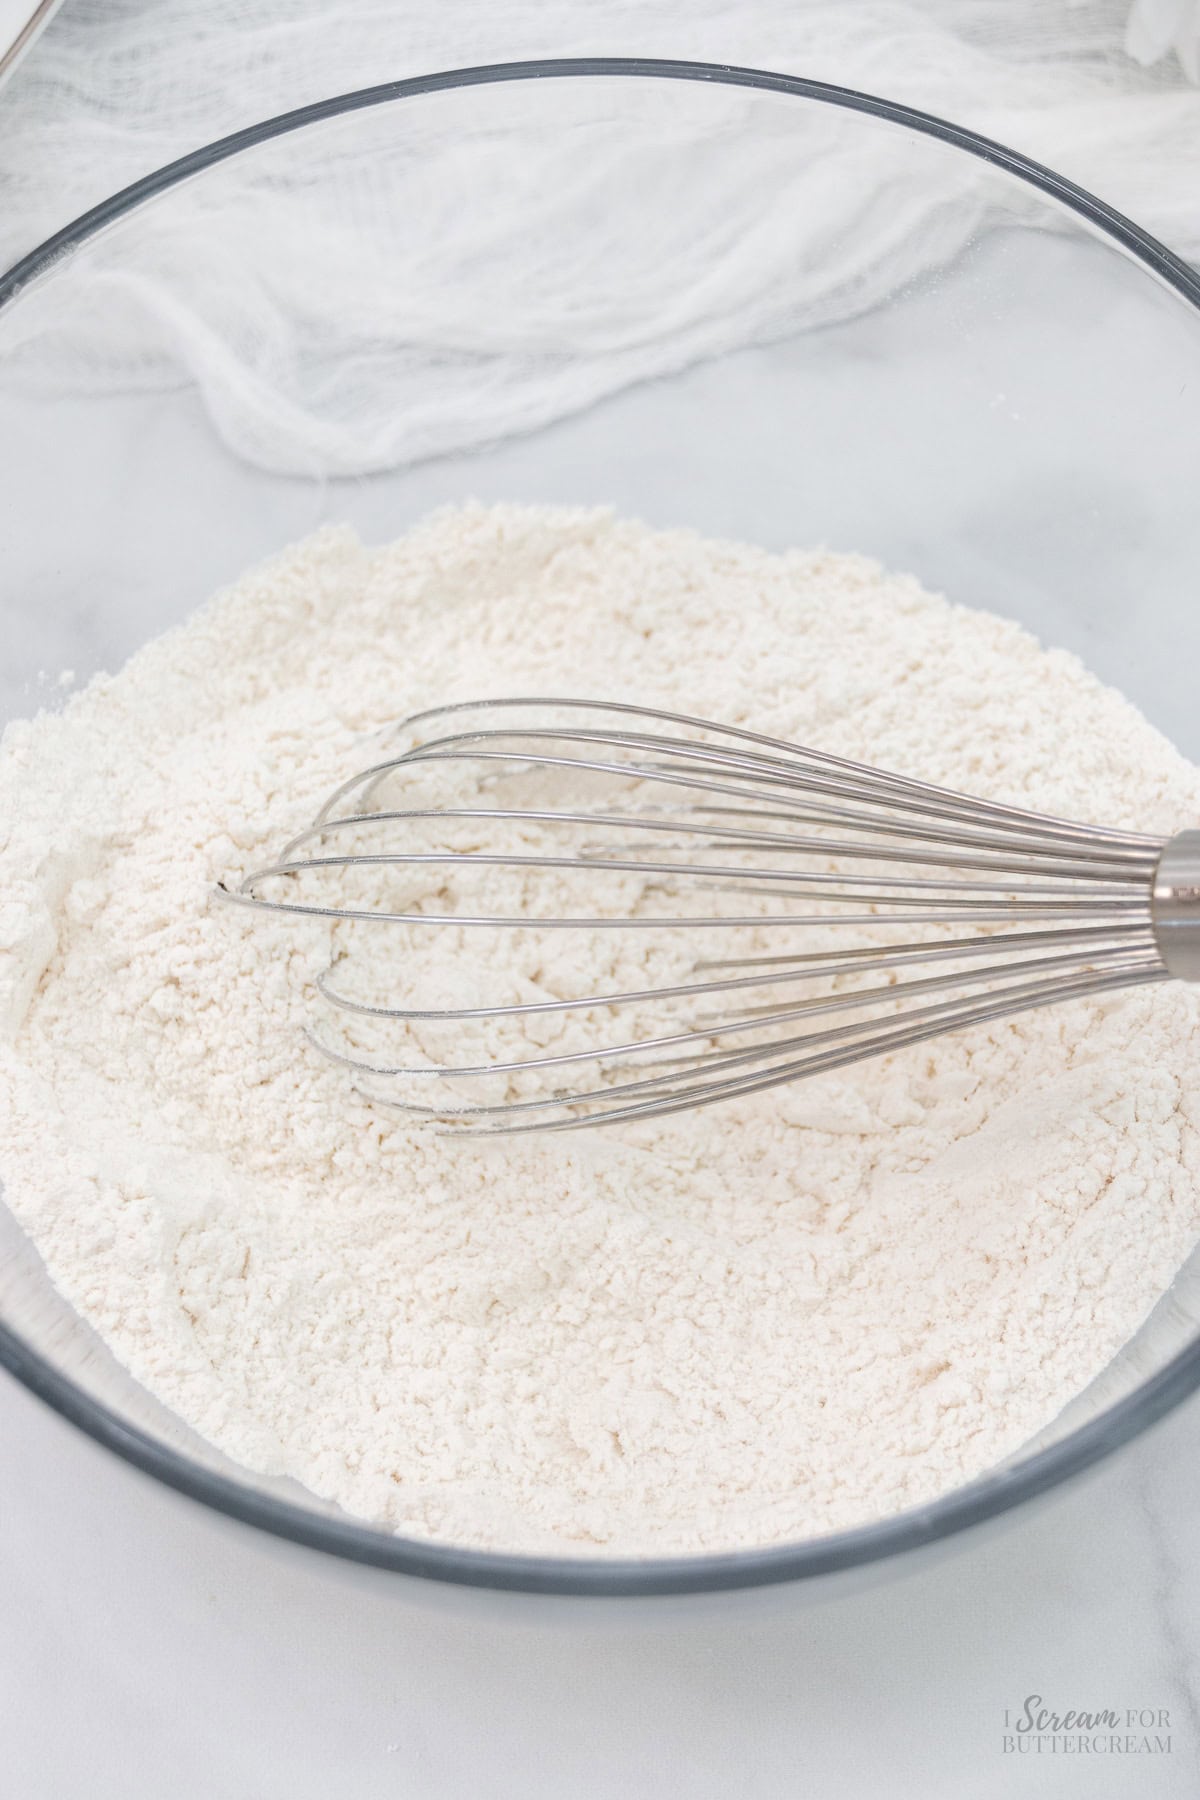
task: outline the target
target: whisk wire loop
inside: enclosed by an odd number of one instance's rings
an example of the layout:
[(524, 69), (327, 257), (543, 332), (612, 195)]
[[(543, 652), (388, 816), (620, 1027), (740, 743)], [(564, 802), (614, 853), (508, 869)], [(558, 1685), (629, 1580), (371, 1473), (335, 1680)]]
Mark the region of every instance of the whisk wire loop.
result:
[[(1193, 956), (1200, 933), (1200, 881), (1189, 912), (1196, 833), (1165, 838), (1067, 820), (880, 770), (745, 729), (622, 702), (523, 698), (455, 704), (416, 715), (395, 728), (398, 747), (343, 782), (273, 860), (219, 893), (239, 905), (332, 922), (336, 959), (315, 985), (332, 1026), (308, 1034), (383, 1109), (487, 1135), (631, 1121), (732, 1099), (1052, 1004), (1167, 980), (1161, 921), (1169, 915), (1174, 961)], [(654, 945), (698, 944), (692, 964), (649, 983), (446, 1001), (412, 995), (423, 933), (439, 930), (662, 934)], [(371, 967), (371, 949), (357, 936), (350, 955), (337, 933), (385, 925), (406, 930), (399, 993), (345, 983), (343, 965)], [(480, 1053), (465, 1057), (428, 1042), (466, 1032)], [(399, 1057), (369, 1040), (371, 1032), (398, 1035)]]

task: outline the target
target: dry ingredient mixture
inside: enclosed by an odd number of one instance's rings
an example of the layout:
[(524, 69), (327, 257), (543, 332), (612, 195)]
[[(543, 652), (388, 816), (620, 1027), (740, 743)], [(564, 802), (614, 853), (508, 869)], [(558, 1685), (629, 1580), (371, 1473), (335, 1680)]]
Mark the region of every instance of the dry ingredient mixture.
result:
[[(1009, 622), (952, 605), (856, 556), (766, 552), (620, 521), (601, 511), (469, 507), (440, 513), (390, 547), (367, 551), (349, 529), (329, 529), (281, 555), (53, 714), (8, 727), (0, 759), (0, 1170), (6, 1198), (65, 1294), (145, 1386), (226, 1453), (409, 1534), (512, 1549), (690, 1552), (804, 1538), (923, 1502), (1013, 1453), (1104, 1367), (1168, 1285), (1200, 1233), (1200, 1003), (1177, 983), (1010, 1020), (885, 1060), (635, 1130), (471, 1143), (444, 1141), (374, 1110), (300, 1036), (329, 947), (328, 927), (210, 905), (212, 883), (262, 862), (340, 780), (364, 764), (367, 735), (432, 702), (506, 693), (593, 692), (715, 717), (1005, 800), (1120, 826), (1167, 832), (1200, 816), (1200, 776), (1116, 693)], [(523, 998), (554, 997), (554, 967), (524, 967), (517, 933), (504, 950)], [(641, 953), (619, 932), (585, 947), (599, 977)]]

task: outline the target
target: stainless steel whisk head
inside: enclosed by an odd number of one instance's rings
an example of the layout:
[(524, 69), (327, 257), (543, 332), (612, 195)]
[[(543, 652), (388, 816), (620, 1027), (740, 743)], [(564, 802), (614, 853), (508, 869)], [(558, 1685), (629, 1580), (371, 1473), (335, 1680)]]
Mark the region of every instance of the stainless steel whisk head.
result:
[[(1080, 824), (955, 792), (738, 728), (633, 705), (572, 699), (511, 699), (435, 708), (396, 727), (404, 744), (343, 784), (271, 863), (221, 895), (250, 906), (329, 919), (356, 936), (316, 984), (336, 1030), (309, 1034), (378, 1105), (472, 1133), (559, 1130), (645, 1118), (732, 1099), (1046, 1005), (1171, 978), (1200, 980), (1200, 829), (1165, 838)], [(594, 953), (594, 933), (658, 933), (636, 981), (573, 989), (570, 953), (556, 957), (550, 992), (536, 969), (534, 999), (476, 991), (431, 1005), (409, 990), (427, 969), (422, 933), (451, 930), (465, 962), (468, 933), (581, 933)], [(376, 931), (404, 934), (386, 959), (371, 954)], [(368, 973), (356, 994), (338, 977), (344, 963)], [(491, 979), (487, 957), (474, 956), (471, 981)], [(467, 1035), (482, 1048), (461, 1054)]]

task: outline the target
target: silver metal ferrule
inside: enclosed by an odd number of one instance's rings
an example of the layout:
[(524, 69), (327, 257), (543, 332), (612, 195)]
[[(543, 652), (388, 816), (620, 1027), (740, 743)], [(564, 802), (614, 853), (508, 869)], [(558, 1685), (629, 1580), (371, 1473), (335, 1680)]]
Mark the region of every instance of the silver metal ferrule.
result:
[(1187, 829), (1167, 841), (1154, 873), (1151, 896), (1151, 911), (1153, 928), (1160, 956), (1170, 975), (1188, 981), (1200, 981), (1200, 829)]

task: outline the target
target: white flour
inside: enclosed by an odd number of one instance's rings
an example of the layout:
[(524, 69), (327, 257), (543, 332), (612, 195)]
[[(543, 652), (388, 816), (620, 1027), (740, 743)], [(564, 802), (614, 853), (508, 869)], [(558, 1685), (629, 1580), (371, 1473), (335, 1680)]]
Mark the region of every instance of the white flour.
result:
[[(1200, 1234), (1200, 1005), (1177, 985), (1030, 1015), (835, 1076), (638, 1128), (636, 1143), (607, 1134), (450, 1144), (372, 1112), (300, 1037), (329, 931), (207, 905), (212, 882), (261, 862), (363, 758), (362, 735), (417, 707), (486, 693), (590, 691), (717, 717), (1007, 800), (1126, 827), (1167, 832), (1200, 816), (1200, 776), (1118, 695), (1008, 622), (953, 607), (853, 556), (768, 554), (581, 512), (471, 508), (441, 514), (382, 552), (333, 529), (289, 551), (52, 715), (9, 727), (0, 756), (0, 819), (12, 821), (0, 855), (0, 1169), (7, 1198), (65, 1293), (147, 1387), (229, 1454), (403, 1530), (472, 1544), (678, 1552), (799, 1538), (904, 1508), (985, 1470), (1045, 1425), (1133, 1333)], [(627, 933), (588, 948), (597, 959), (640, 955)], [(553, 971), (523, 969), (513, 937), (514, 978), (553, 991)]]

